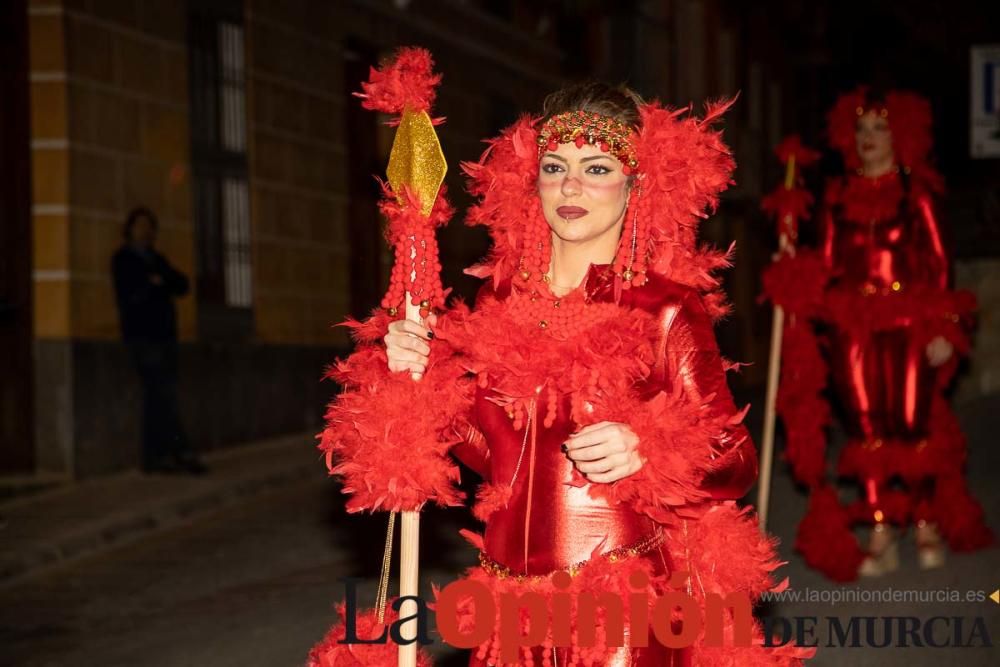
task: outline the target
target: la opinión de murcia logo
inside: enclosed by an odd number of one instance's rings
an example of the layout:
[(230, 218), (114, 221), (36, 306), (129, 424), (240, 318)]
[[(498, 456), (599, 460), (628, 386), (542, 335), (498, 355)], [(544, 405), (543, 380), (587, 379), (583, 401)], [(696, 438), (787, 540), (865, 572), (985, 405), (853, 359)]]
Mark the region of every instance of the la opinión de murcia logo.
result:
[[(515, 662), (522, 648), (540, 645), (549, 637), (555, 647), (592, 647), (596, 645), (599, 608), (605, 632), (601, 644), (612, 649), (626, 645), (633, 647), (648, 647), (650, 628), (657, 641), (668, 648), (686, 648), (699, 639), (704, 646), (752, 646), (754, 625), (751, 600), (745, 593), (735, 592), (725, 596), (708, 592), (702, 602), (677, 589), (651, 599), (647, 592), (648, 578), (644, 572), (633, 572), (628, 580), (633, 591), (569, 594), (571, 576), (566, 572), (555, 572), (550, 579), (557, 592), (546, 596), (532, 592), (496, 594), (481, 582), (466, 580), (452, 582), (439, 591), (434, 611), (438, 633), (446, 644), (463, 649), (477, 648), (496, 635), (500, 643), (500, 660)], [(936, 616), (925, 619), (909, 616), (796, 617), (763, 617), (764, 647), (779, 647), (792, 643), (798, 647), (943, 648), (993, 647), (984, 617)], [(404, 596), (394, 601), (392, 608), (398, 612), (403, 601), (414, 601), (417, 612), (398, 619), (385, 628), (380, 636), (368, 639), (357, 637), (357, 624), (356, 578), (342, 578), (345, 588), (345, 644), (383, 644), (390, 640), (399, 644), (433, 644), (427, 630), (431, 609), (419, 596)], [(471, 600), (475, 615), (471, 629), (459, 628), (459, 607)], [(671, 578), (671, 587), (680, 587), (687, 580), (687, 572), (676, 572)], [(402, 630), (408, 623), (417, 627), (412, 637), (404, 638)], [(825, 628), (826, 642), (819, 638)]]

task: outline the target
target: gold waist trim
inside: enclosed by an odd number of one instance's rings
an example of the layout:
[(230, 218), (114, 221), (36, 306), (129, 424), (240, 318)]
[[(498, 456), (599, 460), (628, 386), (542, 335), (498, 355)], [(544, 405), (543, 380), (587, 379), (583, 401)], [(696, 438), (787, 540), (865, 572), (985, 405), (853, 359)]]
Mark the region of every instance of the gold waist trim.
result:
[[(561, 568), (545, 574), (535, 575), (519, 574), (512, 571), (508, 567), (497, 562), (481, 551), (479, 557), (481, 567), (487, 574), (500, 579), (510, 578), (519, 581), (536, 581), (549, 578), (555, 572), (564, 571), (574, 576), (593, 559), (586, 560), (575, 563), (565, 568)], [(657, 530), (655, 533), (631, 544), (621, 546), (600, 555), (599, 558), (613, 563), (633, 558), (651, 551), (663, 543), (664, 535), (662, 530)]]

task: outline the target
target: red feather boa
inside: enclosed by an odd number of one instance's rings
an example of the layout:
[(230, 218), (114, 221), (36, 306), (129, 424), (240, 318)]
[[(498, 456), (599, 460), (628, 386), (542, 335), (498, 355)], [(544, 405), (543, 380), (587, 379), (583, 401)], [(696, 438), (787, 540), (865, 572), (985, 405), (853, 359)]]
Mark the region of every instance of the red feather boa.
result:
[(822, 394), (826, 384), (826, 363), (819, 349), (818, 342), (810, 324), (801, 320), (786, 326), (782, 342), (783, 358), (776, 408), (783, 422), (786, 442), (785, 456), (791, 467), (795, 479), (810, 487), (817, 486), (826, 476), (826, 428), (830, 422), (830, 408)]
[(342, 477), (344, 493), (352, 495), (347, 504), (348, 512), (388, 510), (419, 510), (428, 500), (444, 506), (461, 505), (463, 496), (455, 487), (460, 473), (447, 452), (458, 440), (457, 434), (449, 427), (471, 399), (471, 384), (455, 373), (454, 359), (445, 345), (431, 341), (432, 352), (427, 370), (421, 382), (414, 382), (408, 373), (390, 373), (384, 348), (368, 338), (382, 332), (388, 318), (378, 315), (366, 324), (351, 324), (362, 338), (359, 348), (349, 357), (333, 366), (327, 374), (342, 385), (343, 391), (330, 405), (326, 414), (327, 426), (321, 434), (319, 448), (325, 455), (330, 473)]
[(810, 320), (819, 317), (823, 311), (824, 291), (830, 274), (821, 257), (816, 251), (797, 251), (795, 256), (784, 255), (765, 270), (763, 278), (763, 296), (785, 309), (786, 317), (782, 341), (782, 362), (776, 410), (783, 423), (786, 443), (785, 456), (796, 480), (810, 487), (820, 484), (825, 477), (826, 428), (830, 422), (830, 408), (822, 394), (826, 386), (827, 366)]
[(627, 422), (639, 438), (639, 452), (646, 462), (638, 472), (605, 487), (591, 487), (604, 491), (616, 502), (626, 502), (662, 523), (669, 521), (674, 513), (688, 514), (695, 509), (687, 507), (704, 501), (708, 496), (699, 486), (700, 480), (712, 469), (711, 448), (705, 445), (723, 430), (727, 422), (737, 420), (733, 415), (720, 416), (708, 414), (705, 406), (684, 402), (679, 395), (670, 395), (662, 392), (647, 401), (633, 400), (615, 401), (615, 406), (605, 405), (596, 410), (597, 421)]
[[(581, 426), (602, 421), (625, 422), (639, 437), (639, 448), (647, 464), (636, 474), (609, 485), (594, 485), (591, 492), (606, 494), (616, 502), (627, 502), (656, 520), (664, 523), (676, 512), (689, 513), (708, 496), (700, 487), (701, 480), (714, 466), (708, 444), (724, 427), (742, 420), (743, 413), (718, 415), (709, 411), (705, 405), (689, 403), (682, 394), (661, 393), (651, 398), (638, 395), (634, 388), (649, 376), (655, 356), (653, 346), (660, 325), (652, 315), (638, 310), (627, 310), (606, 303), (606, 315), (569, 339), (559, 340), (559, 332), (544, 333), (521, 318), (508, 302), (486, 294), (473, 314), (461, 308), (441, 320), (436, 329), (436, 339), (462, 351), (458, 364), (469, 373), (489, 375), (489, 384), (507, 409), (516, 413), (538, 397), (550, 392), (572, 395), (572, 419)], [(488, 488), (481, 493), (478, 513), (484, 517), (504, 499), (503, 490)]]
[(782, 307), (787, 315), (803, 318), (817, 317), (821, 314), (824, 294), (830, 275), (820, 254), (809, 250), (798, 250), (795, 255), (784, 255), (767, 267), (762, 275), (763, 297)]
[(821, 572), (834, 581), (845, 582), (855, 580), (864, 555), (851, 529), (852, 520), (846, 509), (842, 507), (833, 488), (823, 485), (812, 490), (807, 511), (798, 526), (795, 547), (803, 556), (807, 564)]

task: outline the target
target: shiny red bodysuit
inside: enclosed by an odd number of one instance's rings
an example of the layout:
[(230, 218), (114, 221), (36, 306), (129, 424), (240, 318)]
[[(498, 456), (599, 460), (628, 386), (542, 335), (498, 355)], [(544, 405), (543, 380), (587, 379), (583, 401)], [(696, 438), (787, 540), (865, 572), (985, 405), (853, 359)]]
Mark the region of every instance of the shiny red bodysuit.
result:
[[(906, 193), (898, 173), (873, 179), (851, 175), (842, 186), (832, 186), (823, 220), (822, 254), (834, 277), (834, 289), (856, 296), (856, 316), (877, 307), (878, 299), (891, 299), (922, 288), (947, 289), (948, 261), (928, 195)], [(927, 436), (931, 402), (936, 386), (936, 370), (929, 365), (926, 350), (927, 340), (914, 334), (913, 318), (901, 316), (890, 327), (860, 333), (851, 321), (834, 322), (830, 338), (831, 373), (849, 435), (874, 448), (889, 440), (916, 443)], [(878, 509), (878, 500), (884, 480), (862, 480), (873, 512)]]
[[(484, 537), (484, 555), (516, 574), (543, 575), (587, 561), (596, 553), (605, 554), (618, 548), (634, 545), (657, 534), (656, 523), (624, 503), (612, 505), (605, 499), (589, 496), (586, 488), (570, 485), (574, 465), (560, 449), (567, 436), (579, 427), (569, 417), (568, 397), (563, 396), (555, 421), (548, 427), (537, 423), (537, 434), (525, 459), (519, 462), (526, 438), (525, 427), (518, 432), (503, 409), (488, 399), (489, 387), (477, 390), (470, 438), (454, 450), (457, 456), (476, 471), (493, 480), (515, 480), (509, 504), (490, 515)], [(623, 291), (620, 306), (638, 308), (655, 315), (661, 323), (655, 368), (644, 390), (654, 391), (679, 389), (692, 398), (707, 400), (712, 408), (729, 415), (735, 412), (709, 318), (695, 291), (653, 275), (644, 287)], [(702, 484), (714, 500), (734, 500), (744, 495), (756, 477), (756, 452), (743, 425), (736, 425), (704, 446), (712, 447), (719, 464)], [(649, 648), (621, 648), (606, 667), (681, 665), (691, 664), (686, 651), (671, 651), (656, 642), (651, 631)], [(613, 301), (611, 274), (606, 267), (591, 267), (583, 288), (589, 301), (606, 303)], [(673, 570), (666, 547), (658, 547), (643, 555), (668, 572)], [(566, 650), (557, 649), (554, 665), (568, 664)], [(473, 656), (471, 666), (489, 664)], [(509, 285), (497, 289), (499, 298)]]

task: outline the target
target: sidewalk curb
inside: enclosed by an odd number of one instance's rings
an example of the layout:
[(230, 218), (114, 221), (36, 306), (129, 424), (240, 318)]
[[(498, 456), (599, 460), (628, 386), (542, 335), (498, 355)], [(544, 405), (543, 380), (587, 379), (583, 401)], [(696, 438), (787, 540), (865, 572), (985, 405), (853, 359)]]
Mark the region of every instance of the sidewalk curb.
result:
[[(211, 474), (205, 479), (214, 483), (162, 501), (140, 502), (112, 515), (93, 518), (71, 532), (55, 536), (48, 544), (25, 546), (0, 555), (0, 589), (4, 589), (51, 569), (85, 557), (108, 551), (190, 522), (193, 518), (207, 516), (252, 497), (283, 489), (298, 481), (323, 479), (324, 473), (321, 463), (307, 456), (293, 458), (291, 464), (271, 466), (230, 479), (213, 480)], [(206, 463), (215, 464), (271, 448), (278, 450), (290, 449), (293, 443), (301, 443), (309, 436), (294, 436), (243, 447), (236, 447), (205, 457)], [(0, 505), (0, 517), (9, 506), (29, 504), (43, 496), (35, 495)], [(58, 488), (44, 494), (45, 500), (72, 491), (71, 484), (69, 489)], [(139, 478), (139, 472), (132, 471), (103, 481)], [(0, 542), (5, 537), (0, 527)], [(90, 485), (101, 481), (87, 481)]]

